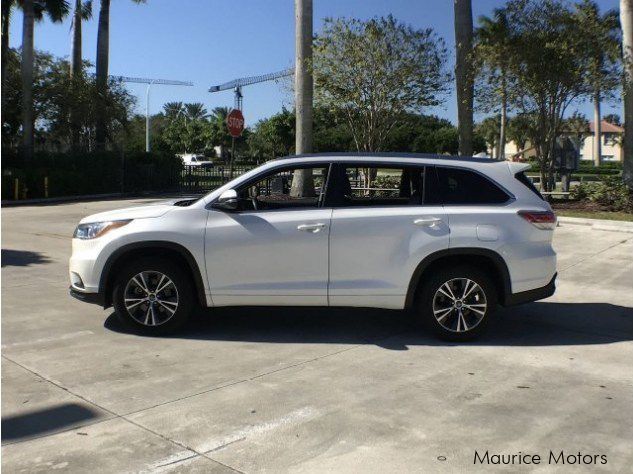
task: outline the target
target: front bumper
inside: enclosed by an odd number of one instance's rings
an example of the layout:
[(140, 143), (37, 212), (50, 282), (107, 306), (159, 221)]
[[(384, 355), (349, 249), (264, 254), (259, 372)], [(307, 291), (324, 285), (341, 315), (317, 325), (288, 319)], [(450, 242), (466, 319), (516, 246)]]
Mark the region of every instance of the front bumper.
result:
[(104, 307), (105, 303), (102, 293), (87, 293), (81, 292), (70, 286), (69, 291), (69, 295), (83, 302), (87, 303), (94, 304)]
[(522, 292), (512, 294), (506, 297), (504, 302), (504, 306), (510, 306), (540, 300), (548, 297), (554, 294), (556, 288), (555, 281), (557, 276), (556, 272), (548, 284), (542, 287)]

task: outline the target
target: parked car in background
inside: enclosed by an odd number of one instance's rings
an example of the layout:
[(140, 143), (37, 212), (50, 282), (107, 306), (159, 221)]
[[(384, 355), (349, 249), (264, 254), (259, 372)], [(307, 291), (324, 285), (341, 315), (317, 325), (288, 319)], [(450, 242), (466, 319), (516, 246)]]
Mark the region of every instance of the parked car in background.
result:
[(214, 166), (213, 162), (205, 156), (201, 154), (182, 154), (178, 156), (183, 160), (183, 164), (187, 166), (210, 167)]
[(551, 244), (557, 218), (524, 173), (529, 165), (491, 160), (401, 155), (336, 155), (285, 158), (271, 161), (248, 172), (200, 199), (111, 211), (83, 218), (74, 234), (70, 264), (71, 294), (79, 299), (115, 309), (120, 319), (153, 335), (169, 332), (184, 324), (196, 304), (205, 307), (255, 305), (378, 307), (392, 309), (408, 309), (443, 339), (464, 340), (478, 336), (490, 322), (496, 307), (537, 300), (550, 296), (555, 290), (556, 256)]

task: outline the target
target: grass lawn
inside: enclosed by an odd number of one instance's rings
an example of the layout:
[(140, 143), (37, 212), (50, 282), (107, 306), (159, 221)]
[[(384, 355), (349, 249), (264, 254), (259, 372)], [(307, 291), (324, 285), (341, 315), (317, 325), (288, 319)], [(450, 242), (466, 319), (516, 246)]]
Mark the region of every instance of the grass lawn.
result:
[(557, 216), (572, 217), (596, 219), (601, 219), (623, 221), (633, 221), (633, 214), (624, 212), (595, 211), (564, 209), (554, 209)]

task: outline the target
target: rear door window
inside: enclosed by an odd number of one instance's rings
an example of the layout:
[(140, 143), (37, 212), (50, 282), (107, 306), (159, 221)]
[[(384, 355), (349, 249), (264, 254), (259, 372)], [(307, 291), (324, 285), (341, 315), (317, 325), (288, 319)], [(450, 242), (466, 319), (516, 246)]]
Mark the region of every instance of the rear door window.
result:
[(335, 166), (333, 178), (337, 184), (332, 190), (332, 203), (338, 207), (361, 207), (370, 206), (374, 207), (420, 205), (422, 204), (424, 192), (424, 167), (389, 165), (374, 163), (366, 164), (342, 164)]
[(473, 171), (459, 168), (440, 167), (436, 167), (438, 181), (443, 203), (449, 205), (465, 204), (500, 204), (509, 201), (509, 195), (489, 179)]

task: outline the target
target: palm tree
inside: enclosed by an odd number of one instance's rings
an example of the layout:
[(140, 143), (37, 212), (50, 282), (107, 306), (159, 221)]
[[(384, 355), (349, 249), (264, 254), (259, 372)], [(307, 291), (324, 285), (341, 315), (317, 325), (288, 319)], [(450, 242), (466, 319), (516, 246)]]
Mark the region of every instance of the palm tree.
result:
[[(98, 23), (96, 65), (96, 84), (100, 100), (105, 102), (105, 96), (107, 92), (109, 55), (109, 34), (110, 12), (110, 0), (100, 0), (100, 7)], [(104, 149), (107, 135), (106, 124), (103, 115), (98, 115), (96, 123), (95, 137), (97, 149)], [(136, 4), (145, 3), (145, 0), (132, 0)]]
[(36, 19), (41, 19), (44, 13), (54, 22), (61, 22), (69, 11), (69, 4), (64, 0), (41, 0), (36, 3), (32, 0), (22, 0), (23, 20), (22, 53), (21, 73), (22, 85), (22, 115), (23, 137), (22, 147), (25, 160), (30, 160), (33, 154), (34, 138), (33, 84), (34, 54), (34, 26)]
[[(311, 70), (313, 53), (313, 0), (295, 0), (295, 93), (296, 127), (295, 149), (297, 154), (307, 154), (312, 153), (313, 141), (313, 77)], [(311, 170), (296, 170), (293, 175), (291, 190), (292, 196), (308, 196), (314, 194), (314, 184)]]
[(81, 75), (82, 69), (82, 21), (90, 19), (92, 16), (92, 0), (75, 0), (72, 24), (73, 37), (72, 41), (71, 62), (70, 71), (71, 77), (77, 77)]
[[(72, 23), (72, 39), (70, 73), (71, 79), (78, 79), (82, 77), (83, 68), (82, 51), (82, 21), (92, 18), (92, 0), (75, 0)], [(77, 112), (73, 109), (70, 114), (71, 144), (71, 150), (76, 151), (79, 146), (81, 130), (81, 125), (77, 119)], [(73, 81), (72, 87), (75, 88), (77, 84)]]
[(623, 145), (623, 178), (629, 189), (633, 192), (633, 0), (620, 0), (620, 20), (622, 32), (622, 45), (624, 61), (625, 83), (623, 92), (624, 100), (624, 121), (625, 131)]
[(184, 105), (184, 110), (186, 117), (190, 120), (203, 120), (209, 116), (206, 109), (204, 108), (204, 104), (200, 103), (188, 103)]
[(1, 22), (1, 67), (2, 89), (2, 96), (1, 103), (4, 104), (4, 98), (6, 71), (8, 57), (9, 43), (9, 31), (11, 15), (15, 0), (3, 0), (1, 4), (1, 13), (2, 17)]
[(184, 107), (183, 102), (168, 102), (163, 105), (163, 108), (165, 116), (170, 121), (178, 118), (181, 113), (183, 113)]
[(508, 61), (512, 35), (505, 9), (495, 9), (491, 18), (484, 16), (479, 17), (479, 26), (476, 32), (476, 54), (492, 76), (496, 76), (494, 82), (499, 85), (493, 93), (498, 96), (500, 103), (500, 125), (497, 155), (500, 159), (505, 157), (506, 131), (507, 127), (508, 85), (507, 71), (509, 66)]
[(454, 0), (454, 20), (456, 51), (456, 66), (455, 71), (457, 95), (459, 144), (459, 155), (464, 156), (473, 156), (473, 97), (472, 52), (473, 32), (472, 9), (471, 0)]
[(621, 58), (620, 41), (620, 28), (617, 10), (610, 10), (601, 15), (598, 5), (590, 0), (585, 0), (577, 6), (575, 16), (579, 26), (579, 31), (583, 39), (583, 46), (588, 53), (590, 58), (587, 76), (592, 93), (594, 109), (594, 135), (593, 146), (594, 164), (599, 167), (602, 153), (601, 146), (601, 100), (619, 86), (620, 78), (618, 67)]
[(215, 107), (212, 111), (211, 115), (212, 119), (212, 120), (216, 120), (221, 122), (225, 122), (230, 110), (228, 107)]

